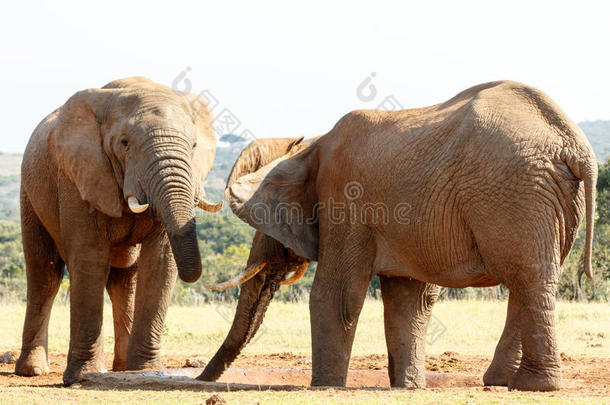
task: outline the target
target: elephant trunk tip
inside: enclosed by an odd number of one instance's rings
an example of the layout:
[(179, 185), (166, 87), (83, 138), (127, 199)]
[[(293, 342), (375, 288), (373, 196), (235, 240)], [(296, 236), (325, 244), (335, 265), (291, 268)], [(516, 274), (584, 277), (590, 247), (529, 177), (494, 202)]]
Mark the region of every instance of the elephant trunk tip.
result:
[(181, 280), (188, 283), (196, 282), (202, 274), (202, 265), (194, 221), (190, 221), (180, 232), (167, 233), (178, 270), (178, 274)]

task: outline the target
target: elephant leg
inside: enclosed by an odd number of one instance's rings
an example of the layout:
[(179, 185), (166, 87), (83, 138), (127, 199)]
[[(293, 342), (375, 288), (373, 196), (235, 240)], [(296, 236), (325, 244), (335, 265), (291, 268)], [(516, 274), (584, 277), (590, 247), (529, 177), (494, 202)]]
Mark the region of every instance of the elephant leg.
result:
[(107, 238), (103, 223), (99, 216), (91, 214), (89, 204), (78, 198), (66, 198), (61, 200), (60, 211), (60, 228), (63, 249), (70, 279), (70, 340), (67, 365), (63, 375), (64, 385), (71, 385), (78, 382), (84, 373), (104, 371), (103, 332), (103, 315), (104, 291), (107, 284), (111, 262), (111, 245)]
[(422, 388), (426, 387), (425, 372), (425, 344), (427, 328), (431, 313), (432, 307), (437, 298), (440, 291), (439, 286), (408, 278), (379, 276), (384, 309), (384, 317), (386, 341), (388, 350), (388, 368), (391, 387), (412, 388)]
[(519, 307), (516, 294), (511, 292), (509, 296), (507, 314), (504, 330), (495, 351), (493, 359), (489, 367), (483, 377), (484, 385), (507, 386), (510, 379), (519, 367), (521, 356), (521, 332), (519, 318)]
[(91, 256), (86, 258), (78, 256), (68, 263), (70, 275), (70, 306), (71, 310), (70, 325), (70, 343), (67, 364), (63, 377), (64, 385), (70, 385), (78, 382), (84, 373), (104, 371), (103, 334), (102, 330), (104, 291), (108, 278), (110, 265), (109, 254), (110, 249), (88, 246), (76, 250), (80, 252), (94, 252)]
[(26, 264), (27, 286), (27, 305), (22, 337), (22, 347), (20, 356), (16, 364), (15, 373), (24, 376), (31, 376), (44, 374), (48, 373), (47, 353), (48, 349), (48, 328), (51, 308), (63, 276), (64, 268), (64, 263), (59, 256), (53, 241), (38, 219), (26, 197), (22, 196), (21, 202), (22, 218), (22, 232), (23, 250)]
[(133, 322), (136, 282), (136, 276), (137, 264), (136, 264), (127, 269), (111, 268), (106, 288), (112, 303), (113, 313), (114, 334), (115, 338), (113, 368), (114, 371), (124, 371), (125, 369), (128, 345)]
[(370, 240), (361, 242), (345, 236), (346, 240), (354, 243), (348, 246), (326, 249), (320, 259), (312, 287), (309, 304), (312, 340), (312, 386), (345, 386), (354, 336), (358, 319), (372, 275), (372, 257), (366, 257), (362, 247), (370, 243)]
[(162, 365), (160, 357), (161, 341), (164, 328), (164, 322), (173, 289), (177, 276), (177, 270), (168, 238), (164, 231), (159, 230), (149, 235), (143, 241), (138, 265), (138, 269), (133, 328), (128, 346), (126, 364), (126, 370), (161, 369)]
[(555, 332), (555, 297), (556, 287), (559, 276), (559, 266), (551, 263), (523, 268), (516, 276), (516, 280), (509, 287), (511, 294), (516, 293), (519, 302), (518, 315), (521, 333), (522, 357), (519, 368), (509, 381), (508, 388), (512, 390), (546, 391), (559, 390), (561, 383), (560, 361)]

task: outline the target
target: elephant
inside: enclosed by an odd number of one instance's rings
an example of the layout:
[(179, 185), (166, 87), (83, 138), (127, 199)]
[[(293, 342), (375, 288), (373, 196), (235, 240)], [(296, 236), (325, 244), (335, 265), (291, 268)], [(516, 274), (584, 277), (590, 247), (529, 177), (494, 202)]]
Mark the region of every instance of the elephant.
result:
[(242, 284), (235, 318), (226, 339), (198, 379), (217, 380), (256, 332), (271, 298), (280, 284), (294, 282), (311, 260), (318, 262), (309, 300), (312, 342), (312, 386), (344, 386), (357, 322), (371, 277), (379, 275), (383, 303), (389, 377), (392, 387), (425, 387), (425, 335), (431, 312), (441, 286), (453, 288), (505, 285), (509, 290), (506, 323), (492, 361), (483, 378), (485, 385), (501, 385), (520, 390), (558, 390), (562, 381), (554, 321), (555, 291), (564, 261), (570, 251), (582, 219), (587, 217), (584, 270), (590, 278), (597, 165), (591, 146), (583, 133), (544, 92), (512, 80), (484, 83), (463, 91), (448, 101), (428, 107), (394, 111), (360, 110), (347, 113), (326, 135), (307, 141), (297, 138), (256, 140), (243, 150), (234, 166), (225, 191), (226, 201), (235, 215), (257, 229), (245, 271), (230, 281), (209, 286), (218, 290)]
[(47, 373), (48, 327), (51, 308), (67, 265), (70, 281), (70, 340), (68, 357), (63, 379), (65, 385), (77, 383), (85, 372), (104, 370), (102, 320), (105, 287), (112, 303), (115, 340), (113, 370), (157, 369), (161, 367), (160, 348), (165, 316), (177, 273), (184, 282), (196, 282), (202, 270), (195, 226), (195, 206), (210, 212), (217, 212), (223, 205), (209, 202), (205, 197), (203, 182), (212, 165), (216, 146), (211, 114), (205, 104), (194, 95), (179, 92), (142, 77), (114, 80), (103, 87), (78, 91), (65, 104), (43, 119), (33, 132), (24, 153), (20, 196), (22, 233), (27, 279), (27, 306), (22, 339), (22, 350), (15, 369), (17, 375), (33, 376)]

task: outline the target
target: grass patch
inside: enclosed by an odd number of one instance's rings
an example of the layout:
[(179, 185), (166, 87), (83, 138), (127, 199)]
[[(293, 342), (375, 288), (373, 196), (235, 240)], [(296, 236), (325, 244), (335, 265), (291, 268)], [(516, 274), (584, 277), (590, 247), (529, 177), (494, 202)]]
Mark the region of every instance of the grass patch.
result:
[[(434, 306), (432, 324), (436, 331), (443, 331), (435, 339), (429, 334), (427, 353), (438, 354), (449, 351), (465, 354), (492, 355), (503, 328), (507, 302), (489, 301), (441, 301)], [(164, 333), (163, 354), (190, 354), (213, 355), (228, 332), (236, 303), (230, 304), (208, 304), (198, 307), (170, 306)], [(558, 302), (557, 307), (557, 328), (560, 351), (570, 355), (597, 357), (607, 357), (610, 332), (610, 306), (605, 303), (582, 303)], [(260, 331), (243, 354), (264, 354), (286, 352), (309, 355), (311, 350), (309, 314), (307, 303), (292, 303), (272, 302)], [(352, 355), (382, 354), (386, 352), (383, 324), (383, 304), (379, 301), (367, 299), (360, 317)], [(21, 304), (2, 305), (0, 324), (8, 326), (0, 329), (0, 351), (20, 349), (21, 333), (25, 312), (25, 305)], [(69, 340), (69, 306), (57, 304), (53, 308), (49, 331), (49, 351), (67, 353)], [(113, 349), (112, 315), (110, 305), (104, 307), (105, 351), (111, 354)]]

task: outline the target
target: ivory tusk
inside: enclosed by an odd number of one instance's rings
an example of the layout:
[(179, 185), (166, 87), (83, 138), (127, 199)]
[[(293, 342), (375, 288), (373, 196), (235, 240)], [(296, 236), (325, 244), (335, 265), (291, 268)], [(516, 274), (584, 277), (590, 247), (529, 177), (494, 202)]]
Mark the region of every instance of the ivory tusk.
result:
[(221, 200), (220, 202), (216, 203), (212, 203), (208, 201), (204, 198), (200, 198), (197, 204), (198, 207), (205, 211), (214, 213), (219, 211), (222, 207), (223, 205), (223, 201)]
[(301, 278), (305, 273), (308, 267), (309, 263), (310, 262), (306, 262), (302, 264), (301, 264), (295, 272), (291, 272), (294, 274), (289, 273), (287, 278), (286, 278), (279, 283), (282, 285), (290, 285), (295, 283), (301, 279)]
[(211, 290), (225, 290), (242, 284), (247, 281), (254, 276), (264, 268), (266, 264), (264, 263), (257, 265), (252, 265), (247, 267), (244, 272), (233, 278), (224, 282), (219, 283), (215, 284), (207, 285), (204, 287)]
[(129, 196), (128, 199), (128, 203), (130, 210), (134, 213), (138, 214), (143, 212), (147, 210), (149, 206), (149, 204), (140, 204), (138, 200), (135, 196)]

